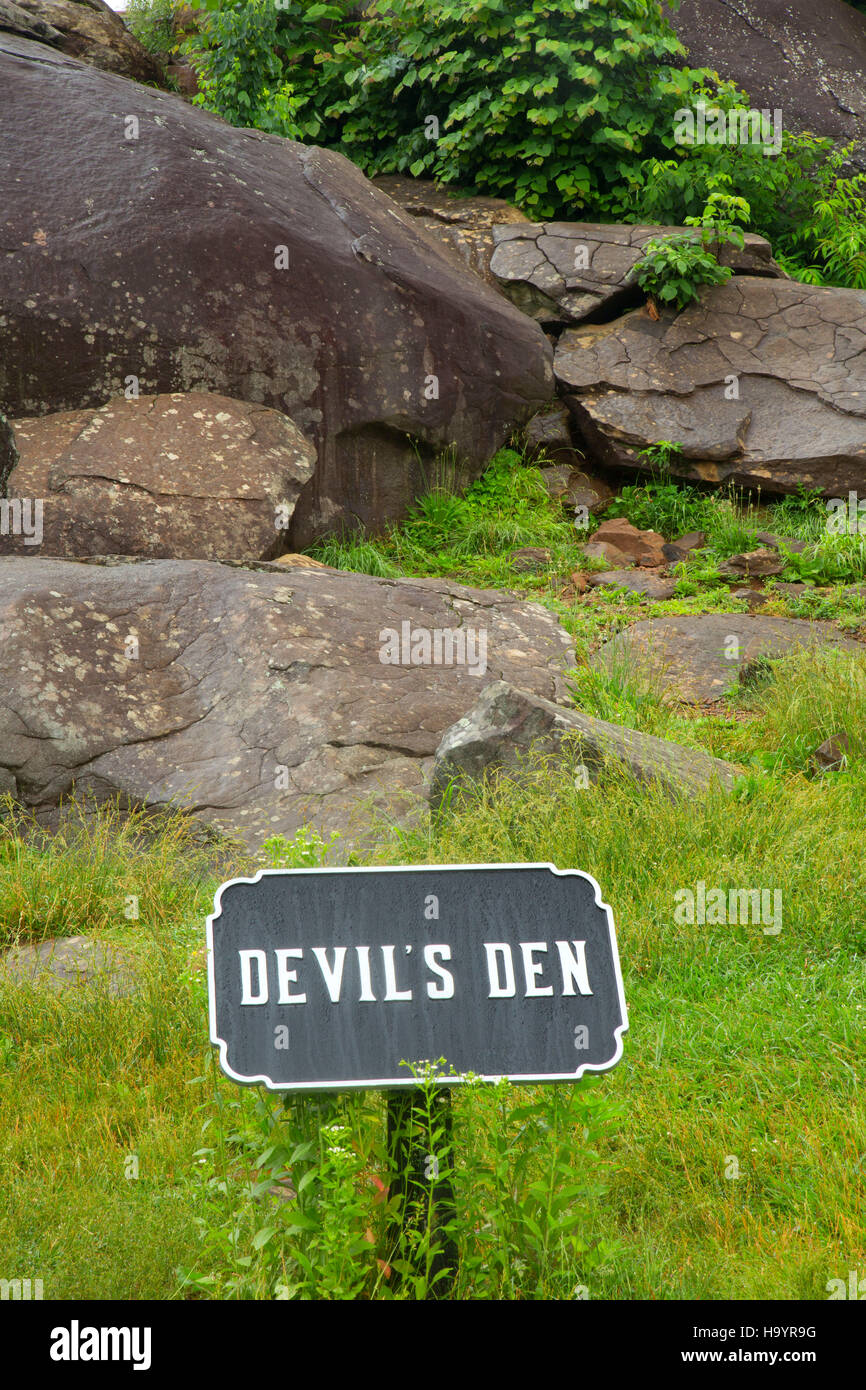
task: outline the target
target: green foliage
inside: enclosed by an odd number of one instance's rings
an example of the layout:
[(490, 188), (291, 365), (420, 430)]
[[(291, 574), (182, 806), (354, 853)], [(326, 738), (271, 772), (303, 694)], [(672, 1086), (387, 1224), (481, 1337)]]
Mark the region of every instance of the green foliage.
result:
[(794, 276), (809, 283), (823, 283), (866, 290), (866, 171), (843, 177), (841, 170), (850, 151), (849, 147), (831, 155), (817, 177), (812, 208), (780, 245), (783, 266)]
[(300, 828), (291, 840), (281, 834), (270, 837), (263, 842), (262, 849), (267, 858), (269, 868), (276, 869), (315, 868), (323, 865), (330, 850), (340, 838), (335, 834), (326, 842), (315, 829), (305, 826)]
[(405, 521), (373, 542), (349, 536), (324, 538), (311, 548), (316, 558), (335, 567), (391, 577), (407, 573), (428, 576), (449, 575), (480, 585), (505, 583), (536, 587), (548, 578), (515, 575), (507, 556), (516, 548), (531, 546), (550, 549), (553, 573), (577, 562), (576, 545), (587, 533), (578, 536), (559, 505), (550, 500), (537, 468), (524, 466), (521, 455), (512, 449), (500, 450), (480, 478), (461, 494), (436, 485), (413, 505)]
[(742, 248), (745, 238), (736, 220), (748, 220), (750, 211), (745, 199), (717, 190), (710, 193), (700, 216), (690, 216), (684, 220), (696, 230), (691, 232), (650, 239), (645, 245), (642, 257), (633, 268), (631, 276), (651, 298), (676, 311), (681, 310), (698, 297), (701, 286), (722, 284), (732, 273), (731, 268), (719, 266), (717, 251), (726, 244)]
[(164, 59), (170, 55), (176, 44), (173, 25), (174, 0), (128, 0), (123, 16), (124, 22), (131, 32), (147, 50), (157, 58)]
[(479, 191), (512, 199), (537, 219), (600, 207), (612, 198), (624, 198), (642, 159), (663, 149), (657, 131), (674, 128), (674, 113), (706, 75), (677, 67), (685, 53), (655, 0), (596, 0), (579, 10), (572, 0), (450, 0), (376, 0), (358, 39), (339, 46), (323, 64), (329, 91), (350, 88), (327, 112), (340, 120), (342, 149), (370, 173), (403, 172), (472, 186)]
[(254, 126), (267, 132), (291, 138), (300, 138), (301, 128), (295, 117), (297, 103), (291, 84), (285, 77), (285, 61), (277, 46), (281, 12), (268, 0), (237, 0), (233, 4), (201, 13), (198, 32), (187, 41), (186, 50), (194, 59), (198, 78), (199, 91), (194, 101), (236, 126)]

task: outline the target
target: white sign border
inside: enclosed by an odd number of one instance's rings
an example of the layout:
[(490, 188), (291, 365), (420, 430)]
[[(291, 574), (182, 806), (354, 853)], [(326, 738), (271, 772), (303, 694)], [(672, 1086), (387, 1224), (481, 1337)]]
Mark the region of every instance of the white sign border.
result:
[[(494, 1084), (505, 1078), (515, 1084), (537, 1084), (560, 1081), (579, 1081), (586, 1072), (603, 1073), (613, 1068), (623, 1056), (623, 1036), (629, 1025), (612, 909), (602, 898), (600, 886), (594, 877), (582, 870), (570, 869), (561, 870), (548, 861), (531, 863), (435, 865), (343, 866), (290, 869), (260, 869), (253, 878), (243, 877), (233, 878), (220, 885), (215, 894), (213, 912), (206, 918), (207, 970), (210, 1042), (218, 1051), (220, 1069), (230, 1079), (244, 1086), (264, 1085), (271, 1092), (281, 1094), (304, 1091), (401, 1089), (418, 1087), (422, 1083), (417, 1077), (383, 1078), (369, 1080), (319, 1081), (277, 1085), (268, 1075), (244, 1076), (235, 1072), (228, 1064), (228, 1042), (218, 1036), (216, 1018), (213, 926), (222, 913), (221, 897), (226, 888), (241, 884), (254, 885), (264, 878), (332, 874), (458, 872), (470, 870), (508, 870), (545, 869), (560, 877), (580, 876), (592, 885), (596, 905), (606, 913), (610, 946), (620, 1008), (623, 1021), (614, 1031), (615, 1052), (613, 1056), (602, 1064), (582, 1063), (574, 1072), (534, 1075), (490, 1075), (474, 1074), (478, 1080)], [(437, 1076), (436, 1085), (465, 1084), (465, 1075)]]

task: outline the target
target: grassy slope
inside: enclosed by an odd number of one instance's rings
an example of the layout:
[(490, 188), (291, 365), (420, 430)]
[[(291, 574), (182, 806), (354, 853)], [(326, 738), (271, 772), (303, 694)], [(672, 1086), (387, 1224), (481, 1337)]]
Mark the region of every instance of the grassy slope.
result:
[[(435, 830), (382, 848), (381, 862), (548, 861), (594, 873), (614, 908), (631, 1022), (624, 1060), (595, 1090), (623, 1110), (607, 1118), (588, 1161), (578, 1119), (570, 1118), (574, 1173), (604, 1174), (608, 1195), (591, 1208), (595, 1256), (553, 1255), (537, 1279), (529, 1255), (505, 1273), (479, 1252), (481, 1191), (495, 1158), (490, 1095), (467, 1092), (456, 1105), (473, 1219), (464, 1235), (468, 1264), (462, 1296), (569, 1296), (580, 1280), (594, 1297), (825, 1297), (825, 1283), (866, 1262), (862, 1200), (866, 1137), (862, 1099), (866, 872), (862, 852), (866, 786), (866, 712), (862, 664), (797, 658), (720, 717), (691, 717), (624, 683), (611, 689), (579, 669), (574, 684), (583, 709), (702, 746), (751, 766), (738, 798), (676, 805), (618, 781), (579, 791), (566, 768), (546, 769), (533, 793), (511, 791), (459, 812)], [(213, 1280), (202, 1292), (269, 1296), (294, 1240), (281, 1237), (292, 1203), (268, 1217), (278, 1232), (264, 1253), (252, 1245), (264, 1208), (248, 1196), (255, 1154), (256, 1096), (215, 1080), (208, 1059), (201, 941), (213, 886), (240, 866), (227, 858), (217, 875), (178, 821), (154, 837), (108, 819), (42, 847), (7, 818), (0, 843), (0, 932), (7, 941), (86, 931), (134, 944), (145, 971), (146, 988), (132, 1001), (50, 996), (0, 984), (0, 1239), (5, 1277), (42, 1277), (47, 1297), (180, 1297), (179, 1266)], [(505, 485), (528, 491), (526, 511), (498, 499), (472, 531), (451, 517), (450, 533), (465, 550), (442, 561), (442, 529), (420, 539), (416, 528), (376, 548), (379, 557), (407, 572), (450, 572), (471, 583), (509, 583), (556, 605), (577, 638), (578, 660), (596, 640), (648, 611), (629, 600), (570, 595), (564, 578), (575, 563), (574, 535), (528, 479), (508, 467)], [(688, 926), (674, 922), (674, 893), (703, 879), (710, 886), (781, 888), (784, 926), (776, 937), (755, 926)], [(842, 774), (811, 776), (807, 754), (823, 737), (844, 728), (851, 741), (850, 767)], [(510, 542), (548, 545), (556, 558), (550, 575), (510, 576), (500, 552)], [(381, 1118), (355, 1106), (346, 1116), (370, 1164)], [(699, 584), (696, 593), (652, 609), (734, 607), (724, 590)], [(551, 1169), (550, 1141), (539, 1127), (526, 1159), (536, 1176)], [(856, 599), (814, 598), (851, 628), (863, 612)], [(140, 897), (137, 921), (123, 915), (130, 894)]]

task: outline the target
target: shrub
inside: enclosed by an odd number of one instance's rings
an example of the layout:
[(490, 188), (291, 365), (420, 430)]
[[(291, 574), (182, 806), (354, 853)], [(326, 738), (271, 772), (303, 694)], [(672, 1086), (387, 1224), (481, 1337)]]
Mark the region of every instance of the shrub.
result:
[(154, 56), (164, 59), (170, 54), (175, 45), (173, 25), (174, 0), (128, 0), (123, 17), (125, 23), (134, 36)]
[(515, 201), (539, 220), (585, 208), (602, 209), (607, 199), (624, 199), (643, 159), (664, 149), (658, 132), (674, 128), (674, 113), (708, 75), (675, 67), (685, 53), (655, 0), (596, 0), (581, 10), (570, 0), (466, 0), (376, 0), (356, 45), (340, 45), (324, 68), (351, 88), (328, 112), (340, 118), (342, 149), (371, 173), (403, 172), (471, 186)]

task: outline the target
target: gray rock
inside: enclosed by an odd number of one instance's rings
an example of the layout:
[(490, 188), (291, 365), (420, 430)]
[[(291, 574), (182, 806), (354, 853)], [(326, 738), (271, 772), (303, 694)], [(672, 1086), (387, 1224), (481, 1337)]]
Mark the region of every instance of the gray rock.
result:
[[(318, 465), (296, 506), (289, 543), (297, 551), (325, 531), (380, 525), (399, 516), (428, 483), (437, 455), (452, 447), (463, 483), (478, 475), (498, 447), (553, 395), (550, 346), (537, 324), (420, 235), (412, 220), (343, 156), (255, 130), (235, 128), (172, 94), (141, 86), (14, 36), (0, 35), (0, 148), (15, 152), (14, 176), (5, 179), (2, 242), (11, 254), (0, 256), (0, 400), (13, 418), (99, 406), (124, 392), (132, 375), (141, 394), (204, 390), (276, 409), (289, 416), (317, 449)], [(139, 140), (125, 138), (127, 114), (137, 119)]]
[(713, 703), (723, 697), (738, 684), (742, 670), (800, 648), (828, 646), (866, 656), (865, 646), (843, 636), (830, 623), (734, 613), (656, 618), (636, 623), (603, 645), (590, 659), (590, 666), (598, 671), (627, 673), (630, 677), (674, 699), (693, 704)]
[[(643, 297), (630, 276), (650, 238), (689, 232), (685, 227), (576, 223), (525, 224), (493, 227), (494, 249), (489, 268), (510, 298), (524, 312), (541, 322), (576, 324), (601, 311), (610, 315)], [(719, 260), (739, 273), (782, 277), (784, 273), (773, 260), (770, 245), (763, 237), (747, 234), (742, 249), (723, 247)]]
[(631, 593), (640, 595), (650, 599), (663, 600), (674, 596), (677, 580), (672, 578), (662, 578), (654, 571), (642, 569), (622, 569), (587, 575), (587, 585), (592, 588), (624, 589)]
[(5, 975), (14, 980), (45, 986), (59, 993), (70, 988), (96, 985), (114, 998), (129, 996), (137, 987), (138, 974), (132, 954), (109, 944), (81, 935), (50, 939), (37, 944), (13, 948), (0, 959), (0, 977)]
[(437, 750), (430, 790), (431, 804), (436, 808), (454, 791), (464, 791), (491, 773), (517, 776), (528, 754), (545, 755), (586, 767), (589, 779), (595, 781), (607, 768), (621, 769), (641, 782), (660, 784), (669, 794), (690, 795), (702, 793), (715, 781), (730, 790), (739, 770), (705, 753), (602, 721), (500, 682), (488, 687), (470, 712), (445, 733)]
[(301, 489), (314, 472), (315, 450), (290, 420), (276, 411), (207, 393), (190, 393), (113, 400), (99, 410), (67, 412), (13, 422), (19, 460), (8, 480), (7, 497), (43, 501), (42, 543), (36, 546), (27, 536), (0, 536), (0, 553), (68, 557), (119, 554), (172, 558), (236, 559), (241, 557), (272, 558), (284, 545), (288, 525)]
[[(160, 808), (172, 805), (194, 811), (208, 824), (257, 846), (270, 834), (292, 835), (304, 824), (342, 833), (349, 844), (370, 836), (374, 816), (392, 820), (415, 815), (423, 802), (424, 774), (445, 729), (471, 707), (486, 684), (503, 679), (554, 700), (565, 693), (563, 671), (573, 660), (573, 644), (549, 611), (501, 591), (478, 590), (438, 580), (390, 580), (320, 569), (284, 569), (280, 565), (230, 566), (201, 561), (140, 560), (108, 565), (9, 558), (0, 561), (0, 768), (16, 778), (21, 802), (45, 815), (71, 792)], [(426, 664), (391, 664), (391, 660), (414, 657)]]
[(735, 599), (743, 601), (747, 604), (750, 610), (758, 609), (766, 605), (770, 597), (769, 593), (754, 590), (750, 588), (741, 588), (733, 590), (731, 596)]
[[(682, 313), (664, 312), (657, 322), (639, 309), (614, 322), (567, 329), (559, 339), (554, 368), (575, 416), (589, 455), (602, 464), (637, 469), (647, 467), (639, 452), (663, 440), (679, 441), (684, 448), (671, 456), (670, 469), (675, 475), (715, 484), (729, 480), (773, 492), (794, 492), (801, 483), (835, 497), (863, 488), (866, 475), (866, 292), (801, 284), (790, 281), (736, 276), (725, 284), (708, 290)], [(738, 399), (727, 399), (732, 378), (737, 381)]]
[(736, 579), (769, 577), (780, 574), (786, 566), (780, 558), (778, 552), (770, 548), (761, 548), (755, 550), (733, 555), (717, 567), (722, 576)]

